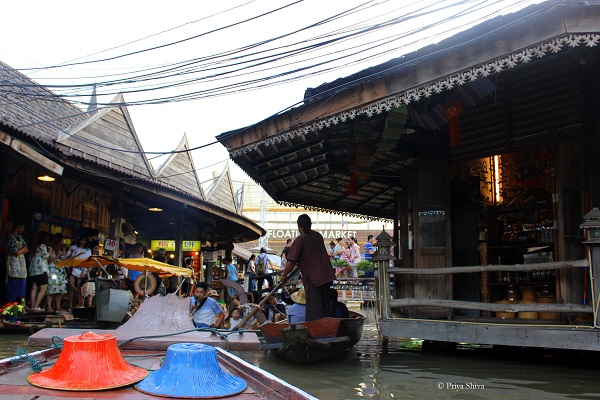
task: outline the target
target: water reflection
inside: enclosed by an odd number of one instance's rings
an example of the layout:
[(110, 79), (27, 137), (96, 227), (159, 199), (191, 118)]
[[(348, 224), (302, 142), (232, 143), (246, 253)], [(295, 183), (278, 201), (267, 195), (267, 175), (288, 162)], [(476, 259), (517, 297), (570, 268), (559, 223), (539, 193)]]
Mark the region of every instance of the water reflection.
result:
[[(597, 382), (600, 369), (596, 354), (573, 352), (558, 352), (526, 351), (522, 349), (504, 349), (500, 351), (489, 348), (466, 347), (457, 351), (422, 351), (418, 340), (404, 340), (390, 341), (386, 351), (379, 337), (372, 315), (369, 315), (362, 339), (354, 349), (337, 359), (315, 365), (298, 366), (265, 352), (234, 352), (239, 356), (323, 400), (354, 399), (534, 399), (600, 399), (600, 386)], [(27, 345), (27, 335), (0, 335), (0, 354), (2, 358), (14, 355), (16, 347)]]

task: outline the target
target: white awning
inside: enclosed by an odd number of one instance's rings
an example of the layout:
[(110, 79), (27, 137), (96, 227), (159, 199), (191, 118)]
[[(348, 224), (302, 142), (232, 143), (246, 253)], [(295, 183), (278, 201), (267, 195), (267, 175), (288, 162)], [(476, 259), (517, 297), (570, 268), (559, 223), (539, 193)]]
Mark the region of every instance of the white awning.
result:
[(253, 253), (250, 251), (242, 247), (235, 244), (234, 243), (233, 254), (236, 256), (241, 258), (245, 260), (249, 260), (249, 259)]

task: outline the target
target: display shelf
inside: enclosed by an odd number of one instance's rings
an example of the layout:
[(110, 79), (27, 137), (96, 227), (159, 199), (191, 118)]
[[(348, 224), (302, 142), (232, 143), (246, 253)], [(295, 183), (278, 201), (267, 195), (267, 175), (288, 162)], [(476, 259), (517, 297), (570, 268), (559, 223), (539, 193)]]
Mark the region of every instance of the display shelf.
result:
[(492, 286), (499, 286), (518, 285), (531, 285), (529, 286), (536, 285), (553, 285), (557, 282), (553, 281), (531, 281), (527, 282), (523, 281), (524, 282), (499, 282), (501, 283), (494, 282), (490, 282), (489, 285)]

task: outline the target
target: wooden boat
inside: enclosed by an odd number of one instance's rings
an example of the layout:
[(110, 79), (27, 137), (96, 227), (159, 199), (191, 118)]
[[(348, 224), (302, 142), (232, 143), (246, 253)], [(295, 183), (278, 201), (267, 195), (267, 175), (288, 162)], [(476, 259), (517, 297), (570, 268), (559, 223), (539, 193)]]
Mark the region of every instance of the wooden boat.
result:
[[(0, 397), (5, 398), (34, 399), (41, 398), (50, 399), (54, 398), (61, 399), (70, 398), (74, 399), (83, 398), (106, 399), (146, 399), (153, 397), (134, 389), (133, 385), (120, 388), (101, 391), (66, 391), (47, 389), (34, 386), (28, 383), (27, 376), (33, 372), (27, 362), (22, 362), (22, 357), (13, 357), (0, 360)], [(227, 398), (229, 399), (278, 399), (285, 400), (317, 399), (312, 396), (265, 371), (244, 361), (220, 348), (216, 348), (218, 362), (224, 370), (245, 380), (249, 386), (241, 393)], [(120, 350), (128, 362), (152, 371), (159, 369), (164, 353), (160, 354), (155, 351), (141, 350)], [(55, 360), (62, 350), (54, 348), (40, 351), (29, 354), (39, 363), (44, 363)]]
[(317, 362), (335, 357), (343, 353), (352, 347), (360, 340), (366, 317), (361, 313), (350, 311), (350, 318), (334, 318), (328, 317), (313, 321), (297, 324), (277, 323), (262, 325), (260, 328), (266, 342), (260, 349), (271, 350), (276, 355), (296, 363), (304, 364)]

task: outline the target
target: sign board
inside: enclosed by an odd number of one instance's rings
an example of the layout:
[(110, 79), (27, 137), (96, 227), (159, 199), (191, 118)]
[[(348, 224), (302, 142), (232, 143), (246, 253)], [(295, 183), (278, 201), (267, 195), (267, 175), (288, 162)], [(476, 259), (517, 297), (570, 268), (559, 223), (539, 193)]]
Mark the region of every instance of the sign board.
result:
[(150, 247), (152, 251), (157, 251), (162, 248), (163, 249), (167, 251), (175, 251), (176, 243), (174, 240), (151, 240), (151, 245)]
[[(162, 248), (168, 251), (176, 251), (176, 240), (151, 240), (151, 244), (150, 249), (153, 251), (157, 251)], [(196, 251), (200, 251), (201, 245), (201, 241), (190, 241), (184, 240), (181, 247), (183, 252)]]
[(183, 252), (192, 251), (200, 251), (201, 247), (201, 242), (199, 241), (185, 241), (185, 239), (182, 243), (182, 250)]
[(108, 237), (105, 241), (104, 247), (105, 251), (113, 251), (117, 248), (118, 242), (117, 240), (109, 238)]
[(216, 262), (217, 260), (217, 252), (204, 252), (204, 262)]

